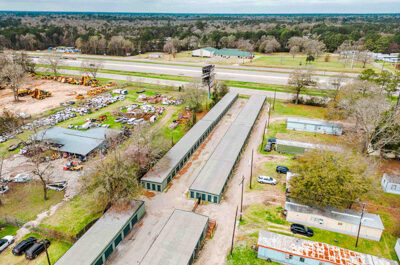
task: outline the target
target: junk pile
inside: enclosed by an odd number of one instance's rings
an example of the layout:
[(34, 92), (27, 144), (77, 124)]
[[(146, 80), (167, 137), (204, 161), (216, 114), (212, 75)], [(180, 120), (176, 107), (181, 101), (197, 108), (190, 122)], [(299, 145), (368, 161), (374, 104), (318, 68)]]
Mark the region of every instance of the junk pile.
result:
[(152, 104), (160, 104), (160, 103), (164, 105), (180, 105), (183, 103), (183, 99), (173, 99), (172, 96), (169, 96), (158, 94), (152, 96), (140, 95), (139, 94), (138, 100)]

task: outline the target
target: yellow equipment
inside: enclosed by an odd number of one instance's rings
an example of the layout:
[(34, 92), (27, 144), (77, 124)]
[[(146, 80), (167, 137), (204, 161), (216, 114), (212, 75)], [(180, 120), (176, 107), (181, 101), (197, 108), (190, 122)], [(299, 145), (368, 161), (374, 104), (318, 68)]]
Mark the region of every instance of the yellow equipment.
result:
[(28, 95), (30, 95), (33, 91), (29, 88), (24, 88), (26, 89), (22, 89), (18, 90), (18, 96), (21, 97)]
[(75, 97), (78, 101), (80, 99), (84, 99), (84, 96), (81, 94), (79, 94)]
[(52, 93), (47, 91), (41, 90), (37, 88), (34, 90), (33, 90), (31, 94), (32, 94), (32, 98), (38, 99), (41, 100), (51, 96), (52, 94)]

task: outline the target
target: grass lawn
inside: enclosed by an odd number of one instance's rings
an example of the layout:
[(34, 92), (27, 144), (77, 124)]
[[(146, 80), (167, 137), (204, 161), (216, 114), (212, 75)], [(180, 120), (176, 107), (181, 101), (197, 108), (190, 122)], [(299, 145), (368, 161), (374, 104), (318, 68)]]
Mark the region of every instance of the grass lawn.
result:
[(298, 104), (298, 105), (292, 103), (288, 103), (283, 101), (276, 100), (275, 103), (275, 108), (271, 113), (272, 117), (279, 116), (300, 116), (310, 118), (324, 119), (326, 115), (327, 111), (327, 108), (312, 106)]
[[(314, 228), (314, 236), (307, 239), (309, 240), (326, 243), (347, 249), (359, 252), (373, 255), (389, 259), (397, 260), (394, 248), (397, 238), (389, 231), (385, 230), (380, 241), (379, 242), (360, 238), (358, 248), (355, 247), (356, 237), (320, 229)], [(289, 229), (289, 224), (281, 213), (282, 208), (274, 205), (254, 204), (245, 210), (242, 221), (240, 224), (240, 232), (246, 234), (250, 234), (249, 240), (256, 240), (250, 236), (255, 230), (259, 231), (261, 229), (279, 233), (291, 236), (293, 236)], [(384, 226), (388, 228), (393, 224), (391, 218), (387, 218), (384, 213), (381, 215)], [(302, 238), (301, 236), (295, 235), (295, 237)]]
[[(171, 139), (173, 136), (173, 141), (175, 145), (185, 134), (189, 128), (184, 124), (179, 124), (172, 132), (168, 127), (173, 121), (174, 120), (178, 119), (178, 117), (179, 113), (183, 112), (184, 108), (182, 107), (181, 107), (173, 114), (171, 118), (158, 132), (160, 135), (168, 139)], [(172, 133), (172, 137), (171, 136)]]
[(103, 214), (92, 194), (82, 194), (75, 197), (69, 202), (64, 205), (57, 210), (54, 215), (44, 219), (40, 225), (41, 227), (53, 230), (67, 235), (73, 237), (80, 231), (90, 222), (98, 218)]
[(6, 225), (6, 226), (0, 228), (0, 238), (5, 237), (3, 236), (11, 235), (15, 236), (17, 232), (17, 231), (19, 228), (15, 226), (10, 225)]
[(277, 265), (280, 263), (272, 262), (267, 262), (266, 260), (260, 259), (257, 257), (257, 253), (256, 251), (251, 249), (251, 248), (244, 245), (237, 245), (239, 246), (234, 246), (233, 251), (233, 253), (232, 258), (228, 253), (227, 260), (227, 264), (230, 265), (264, 265), (268, 264), (273, 265)]
[[(293, 58), (290, 54), (286, 53), (262, 54), (257, 53), (256, 58), (251, 62), (242, 64), (248, 66), (261, 66), (265, 67), (286, 68), (295, 68), (301, 66), (306, 66), (306, 55), (298, 55)], [(350, 63), (345, 66), (339, 59), (337, 55), (331, 55), (329, 62), (325, 62), (325, 55), (318, 58), (313, 62), (309, 63), (308, 65), (313, 67), (315, 70), (324, 71), (330, 71), (343, 72), (356, 73), (360, 72), (364, 69), (362, 64), (358, 62), (354, 62), (352, 70)], [(367, 63), (366, 68), (373, 68), (373, 66)]]
[(15, 218), (22, 222), (27, 222), (36, 218), (37, 214), (49, 209), (53, 205), (61, 202), (64, 196), (64, 192), (48, 190), (47, 194), (49, 199), (45, 201), (43, 198), (43, 188), (40, 182), (34, 181), (26, 183), (12, 183), (8, 185), (10, 189), (7, 193), (2, 196), (2, 200), (3, 204), (0, 208), (0, 216), (7, 216)]
[[(42, 265), (48, 265), (47, 260), (45, 252), (42, 252), (35, 260), (29, 261), (26, 260), (24, 255), (20, 256), (14, 256), (11, 252), (10, 248), (8, 251), (0, 255), (0, 264), (15, 265), (23, 264)], [(51, 243), (48, 249), (51, 264), (54, 264), (72, 245), (71, 243), (49, 239)], [(30, 233), (23, 237), (23, 239), (33, 236), (40, 240), (46, 238), (41, 235), (37, 233)]]

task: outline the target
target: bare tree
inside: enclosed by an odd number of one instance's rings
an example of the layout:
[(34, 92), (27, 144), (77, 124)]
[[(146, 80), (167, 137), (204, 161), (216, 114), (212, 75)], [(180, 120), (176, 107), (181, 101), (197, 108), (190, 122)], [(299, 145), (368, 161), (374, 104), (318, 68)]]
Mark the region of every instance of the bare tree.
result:
[(194, 83), (191, 83), (184, 89), (184, 93), (183, 97), (185, 102), (193, 112), (201, 112), (202, 108), (202, 104), (206, 98), (206, 91), (200, 88), (200, 84), (196, 83), (192, 82)]
[(43, 58), (42, 63), (46, 65), (45, 68), (52, 72), (56, 78), (57, 76), (58, 78), (59, 70), (58, 68), (62, 65), (62, 56), (59, 54), (55, 53), (51, 53), (43, 56)]
[(48, 200), (47, 192), (47, 188), (46, 186), (50, 178), (53, 173), (54, 167), (46, 156), (46, 153), (43, 151), (46, 149), (44, 141), (47, 128), (39, 132), (35, 132), (32, 138), (33, 139), (32, 144), (30, 147), (30, 159), (29, 159), (33, 166), (32, 174), (38, 177), (42, 185), (43, 189), (43, 196), (44, 200)]
[(278, 50), (281, 46), (279, 42), (278, 42), (274, 36), (266, 36), (265, 40), (262, 42), (261, 43), (259, 49), (260, 52), (271, 53), (272, 53)]
[(360, 52), (359, 52), (357, 56), (357, 60), (363, 64), (363, 68), (365, 68), (367, 63), (369, 63), (371, 60), (371, 56), (369, 52), (370, 51), (362, 51)]
[(99, 70), (103, 68), (104, 62), (101, 60), (82, 60), (81, 67), (81, 71), (83, 75), (91, 75), (95, 80)]
[(179, 51), (180, 45), (180, 43), (178, 39), (176, 38), (172, 38), (168, 40), (167, 40), (163, 48), (163, 50), (169, 54), (171, 54), (174, 58), (175, 56), (175, 54)]
[(295, 104), (298, 104), (298, 101), (300, 93), (305, 90), (308, 86), (315, 85), (316, 82), (312, 79), (312, 70), (309, 68), (306, 69), (302, 68), (298, 68), (292, 72), (291, 73), (289, 77), (288, 84), (290, 89), (294, 91), (296, 95), (295, 102)]
[(17, 64), (11, 63), (12, 64), (8, 64), (3, 67), (0, 73), (0, 79), (2, 84), (8, 87), (13, 91), (14, 99), (15, 101), (19, 101), (19, 99), (18, 92), (20, 87), (23, 82), (25, 76), (25, 72), (21, 66)]
[(338, 95), (340, 91), (346, 83), (347, 76), (345, 74), (341, 74), (339, 75), (330, 77), (329, 81), (329, 85), (334, 92), (333, 96), (334, 100)]
[(300, 51), (300, 47), (298, 46), (293, 46), (294, 47), (291, 47), (289, 52), (292, 56), (294, 60), (295, 57), (297, 53), (298, 54)]
[(317, 57), (321, 56), (326, 49), (326, 47), (324, 43), (320, 41), (316, 40), (308, 40), (304, 45), (304, 51), (305, 51), (307, 55), (311, 55), (312, 56)]

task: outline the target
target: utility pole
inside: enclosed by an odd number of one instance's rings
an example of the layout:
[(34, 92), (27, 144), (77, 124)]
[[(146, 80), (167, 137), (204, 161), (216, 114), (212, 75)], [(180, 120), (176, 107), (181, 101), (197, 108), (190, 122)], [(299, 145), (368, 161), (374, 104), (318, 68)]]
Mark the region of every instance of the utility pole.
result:
[(250, 189), (252, 189), (252, 177), (253, 163), (253, 159), (254, 149), (252, 149), (251, 161), (250, 170)]
[(362, 223), (362, 219), (363, 217), (366, 205), (367, 204), (363, 203), (363, 206), (361, 215), (358, 229), (357, 238), (355, 246), (356, 248), (358, 245), (359, 237)]
[(234, 224), (232, 238), (231, 247), (230, 254), (232, 258), (233, 251), (234, 239), (236, 227), (237, 218), (238, 206), (237, 206), (235, 215), (235, 219)]
[(173, 134), (173, 128), (171, 131), (171, 147), (175, 146), (174, 145)]
[(48, 253), (47, 246), (45, 240), (43, 239), (42, 241), (44, 245), (46, 255), (48, 263), (48, 265), (51, 265), (50, 259)]
[(241, 186), (241, 199), (240, 212), (240, 216), (239, 220), (242, 221), (242, 217), (243, 201), (244, 185), (244, 174), (242, 177), (242, 180), (240, 184)]
[(272, 109), (275, 110), (275, 108), (273, 107), (275, 107), (276, 93), (277, 88), (275, 87), (274, 93), (274, 97)]
[(269, 129), (270, 120), (271, 112), (271, 107), (269, 107), (268, 121), (268, 125), (267, 125)]

